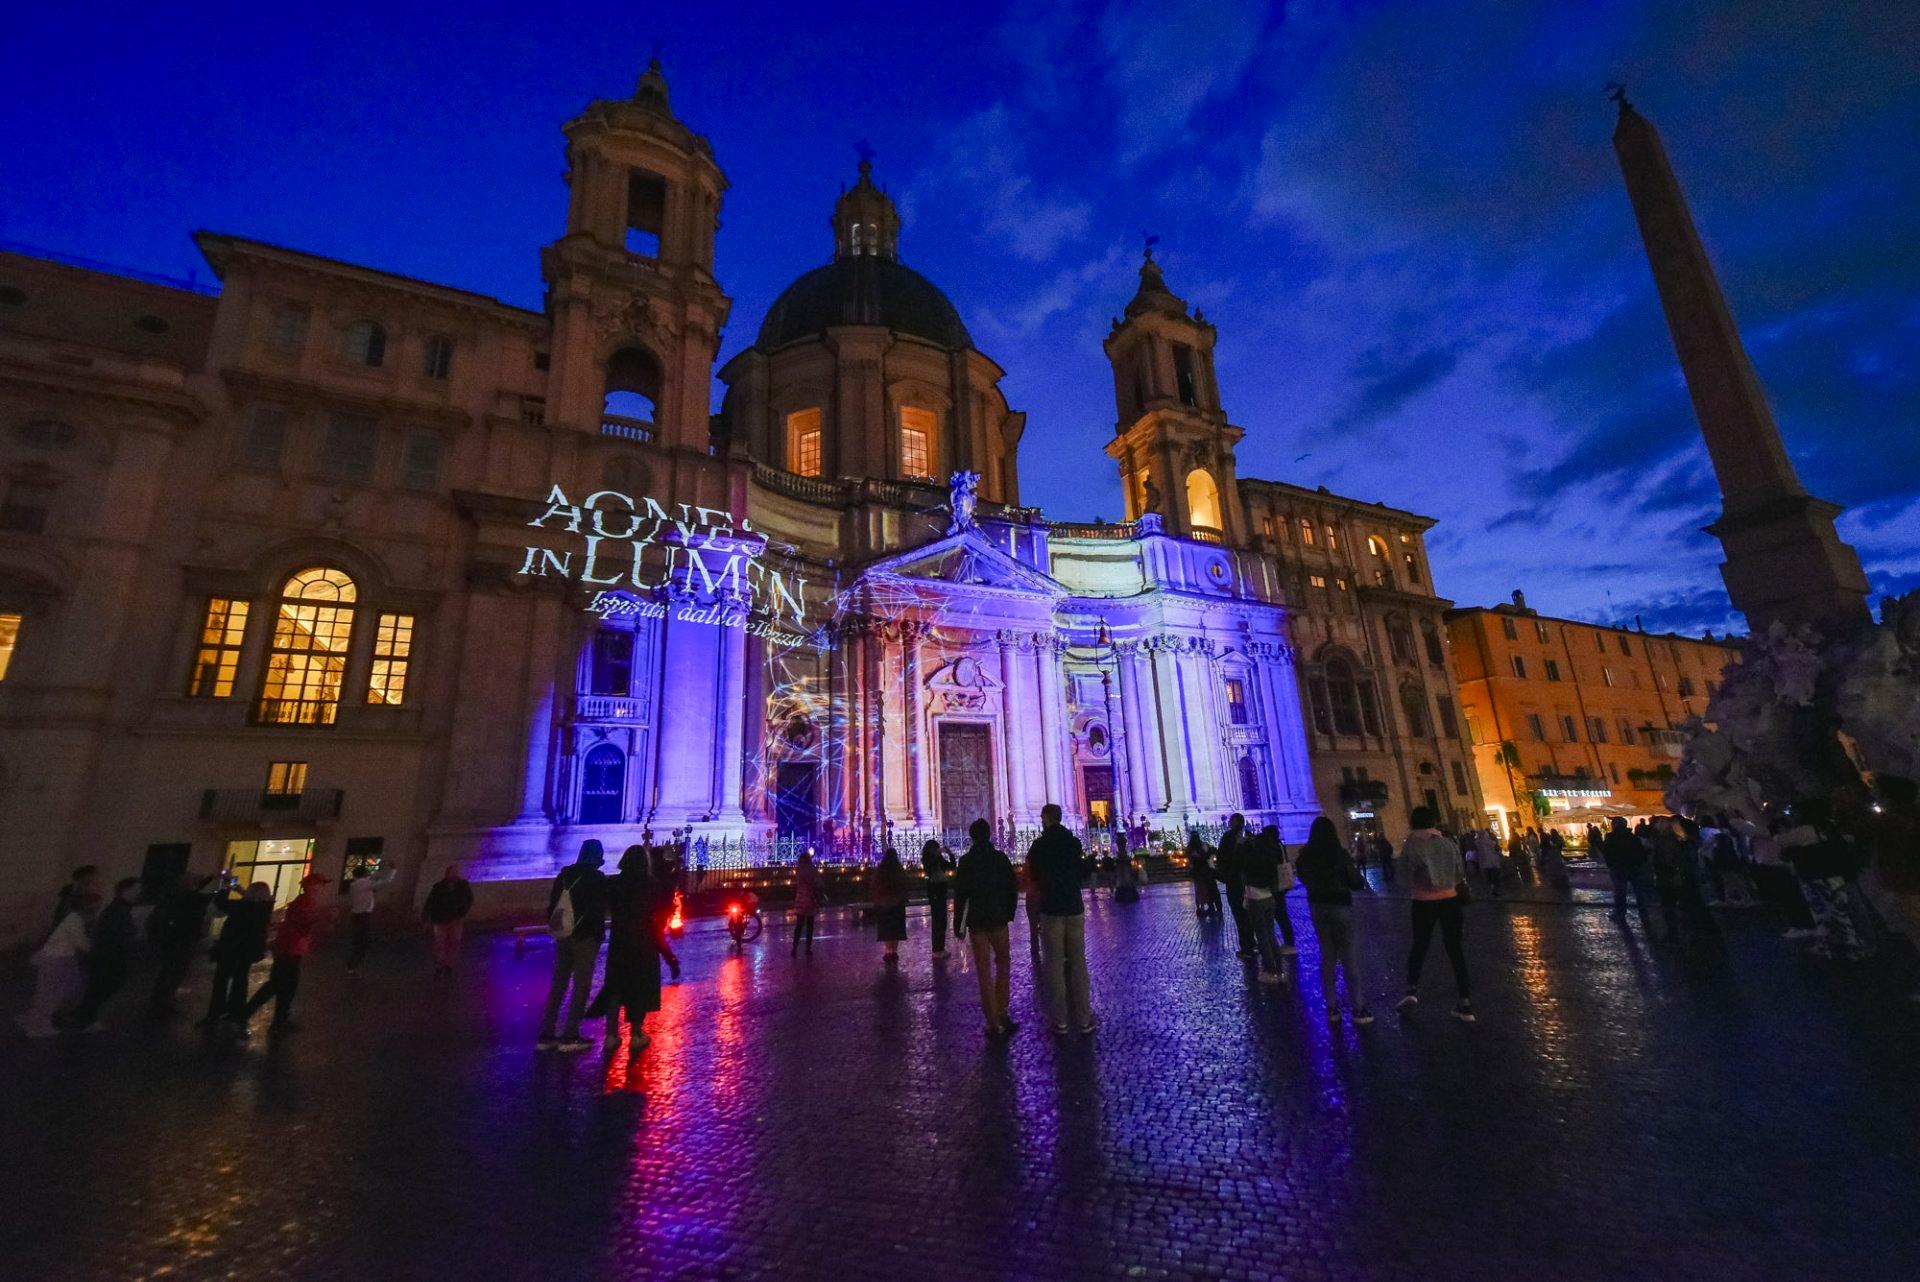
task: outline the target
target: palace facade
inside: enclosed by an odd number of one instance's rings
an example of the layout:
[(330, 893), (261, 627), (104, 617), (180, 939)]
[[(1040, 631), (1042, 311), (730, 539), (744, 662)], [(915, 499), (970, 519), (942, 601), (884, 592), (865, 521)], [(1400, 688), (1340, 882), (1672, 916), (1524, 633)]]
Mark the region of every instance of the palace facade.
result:
[[(1020, 505), (1017, 449), (1025, 424), (948, 298), (899, 259), (900, 217), (865, 165), (833, 209), (831, 259), (782, 293), (751, 343), (721, 365), (722, 411), (709, 412), (728, 300), (715, 274), (715, 233), (726, 181), (707, 142), (675, 117), (657, 65), (626, 99), (598, 101), (566, 126), (567, 230), (541, 253), (542, 311), (243, 238), (200, 233), (217, 290), (18, 254), (0, 254), (0, 858), (5, 937), (27, 939), (69, 867), (94, 862), (113, 875), (227, 867), (290, 892), (300, 873), (390, 864), (415, 896), (456, 860), (481, 884), (483, 909), (513, 911), (590, 835), (610, 846), (681, 832), (710, 867), (784, 859), (799, 843), (856, 856), (988, 819), (1009, 835), (1057, 800), (1080, 826), (1138, 816), (1165, 833), (1241, 811), (1297, 841), (1316, 812), (1360, 824), (1426, 801), (1477, 813), (1445, 665), (1436, 660), (1424, 517), (1234, 474), (1235, 428), (1219, 408), (1211, 326), (1170, 292), (1153, 260), (1106, 341), (1120, 409), (1111, 453), (1129, 492), (1126, 522), (1061, 524)], [(633, 514), (660, 512), (643, 541)]]

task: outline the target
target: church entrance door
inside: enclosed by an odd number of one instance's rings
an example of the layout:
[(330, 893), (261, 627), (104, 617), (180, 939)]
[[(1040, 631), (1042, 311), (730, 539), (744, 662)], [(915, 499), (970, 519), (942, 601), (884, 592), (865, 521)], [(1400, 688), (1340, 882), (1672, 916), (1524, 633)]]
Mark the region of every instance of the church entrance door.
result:
[(1105, 827), (1112, 826), (1114, 807), (1114, 771), (1112, 765), (1086, 765), (1081, 768), (1086, 802), (1086, 811), (1089, 821), (1095, 825)]
[(938, 730), (940, 798), (942, 827), (949, 841), (964, 845), (967, 831), (974, 820), (983, 818), (994, 823), (993, 759), (990, 726), (976, 723), (941, 722)]
[(779, 837), (814, 838), (819, 816), (818, 804), (820, 765), (815, 762), (783, 762), (778, 766), (774, 799), (776, 831)]

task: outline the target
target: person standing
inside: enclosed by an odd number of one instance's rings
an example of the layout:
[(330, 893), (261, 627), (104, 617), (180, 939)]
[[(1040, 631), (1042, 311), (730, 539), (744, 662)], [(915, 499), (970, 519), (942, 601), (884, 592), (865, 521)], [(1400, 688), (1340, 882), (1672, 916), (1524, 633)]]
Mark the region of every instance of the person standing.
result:
[(82, 998), (87, 982), (85, 960), (90, 944), (86, 921), (91, 909), (83, 892), (74, 892), (72, 883), (61, 891), (62, 908), (57, 910), (52, 931), (32, 957), (36, 976), (33, 994), (28, 1008), (19, 1019), (23, 1032), (30, 1038), (50, 1038), (60, 1033), (59, 1020)]
[(1218, 883), (1215, 877), (1209, 849), (1197, 831), (1190, 831), (1186, 852), (1189, 872), (1192, 878), (1197, 915), (1203, 918), (1212, 917), (1217, 919), (1221, 914)]
[(347, 970), (349, 974), (356, 973), (371, 947), (372, 921), (378, 894), (393, 878), (393, 870), (388, 868), (375, 876), (362, 864), (354, 870), (347, 887), (351, 942)]
[(1366, 887), (1365, 879), (1355, 861), (1339, 841), (1332, 821), (1323, 815), (1315, 818), (1294, 868), (1304, 887), (1319, 950), (1321, 984), (1328, 1022), (1337, 1023), (1341, 1019), (1336, 980), (1336, 968), (1345, 972), (1349, 1007), (1355, 1024), (1370, 1024), (1373, 1019), (1358, 966), (1353, 914), (1353, 891)]
[(1649, 853), (1642, 839), (1629, 828), (1624, 818), (1615, 816), (1611, 821), (1610, 829), (1601, 840), (1601, 853), (1612, 884), (1613, 898), (1612, 920), (1623, 925), (1627, 919), (1627, 895), (1631, 888), (1643, 929), (1651, 939), (1661, 938), (1653, 917), (1654, 877)]
[(461, 875), (459, 865), (452, 862), (430, 889), (422, 909), (422, 918), (429, 926), (436, 978), (450, 978), (462, 943), (465, 920), (473, 906), (473, 894), (470, 883)]
[(1406, 992), (1396, 1007), (1403, 1013), (1412, 1011), (1418, 1004), (1418, 986), (1433, 930), (1437, 924), (1454, 973), (1458, 998), (1452, 1014), (1466, 1022), (1474, 1022), (1463, 942), (1465, 865), (1456, 842), (1437, 831), (1435, 810), (1421, 805), (1410, 813), (1413, 829), (1401, 847), (1400, 860), (1411, 889), (1412, 940), (1406, 967)]
[(1010, 990), (1010, 951), (1009, 928), (1019, 905), (1019, 883), (1009, 858), (991, 844), (991, 826), (982, 818), (969, 826), (970, 846), (958, 863), (954, 881), (954, 930), (970, 949), (978, 977), (982, 1009), (989, 1035), (1014, 1033), (1016, 1026), (1009, 1016)]
[(610, 1056), (617, 1049), (622, 1011), (630, 1025), (629, 1060), (636, 1059), (651, 1040), (644, 1027), (647, 1015), (660, 1009), (661, 995), (659, 936), (655, 912), (655, 886), (647, 848), (634, 844), (623, 853), (618, 874), (607, 888), (611, 920), (603, 998), (607, 1010), (603, 1041)]
[(91, 947), (87, 955), (87, 981), (84, 994), (73, 1015), (74, 1026), (84, 1032), (103, 1031), (99, 1016), (105, 1004), (125, 983), (138, 937), (138, 931), (132, 915), (133, 904), (140, 887), (140, 879), (129, 877), (116, 883), (113, 897), (100, 912), (93, 927)]
[(212, 874), (206, 874), (190, 879), (182, 878), (160, 899), (147, 923), (147, 934), (159, 953), (159, 963), (150, 998), (150, 1013), (158, 1019), (177, 1014), (174, 1000), (192, 965), (193, 959), (205, 937), (207, 916), (214, 896)]
[(1081, 888), (1088, 873), (1087, 860), (1080, 840), (1062, 824), (1062, 810), (1057, 804), (1047, 803), (1041, 811), (1043, 830), (1029, 848), (1026, 862), (1029, 875), (1038, 889), (1042, 952), (1042, 970), (1054, 1032), (1064, 1034), (1071, 1026), (1084, 1033), (1094, 1029), (1084, 942), (1084, 905)]
[(81, 865), (71, 872), (69, 881), (57, 894), (50, 925), (57, 926), (69, 912), (84, 911), (89, 921), (99, 909), (102, 898), (99, 869), (93, 865)]
[(253, 995), (244, 1008), (238, 1022), (237, 1035), (248, 1036), (248, 1021), (271, 996), (275, 1001), (275, 1010), (270, 1026), (270, 1032), (281, 1033), (293, 1031), (298, 1027), (292, 1018), (292, 1008), (299, 987), (304, 960), (311, 952), (318, 936), (324, 931), (329, 915), (322, 903), (319, 888), (330, 881), (323, 875), (311, 873), (302, 878), (300, 892), (288, 906), (272, 943), (272, 961), (268, 979)]
[(798, 858), (795, 871), (794, 914), (790, 956), (798, 956), (803, 934), (807, 952), (811, 954), (814, 939), (816, 919), (823, 899), (823, 884), (821, 875), (814, 863), (811, 850), (803, 850)]
[(906, 905), (908, 893), (908, 879), (896, 850), (889, 845), (885, 850), (881, 861), (869, 877), (869, 895), (874, 907), (878, 938), (883, 944), (886, 964), (897, 964), (899, 944), (906, 938)]
[(1229, 819), (1227, 829), (1219, 842), (1216, 864), (1219, 876), (1225, 887), (1227, 904), (1235, 927), (1237, 946), (1236, 955), (1244, 959), (1255, 955), (1255, 941), (1245, 912), (1245, 884), (1243, 872), (1246, 845), (1249, 839), (1245, 831), (1245, 819), (1240, 813), (1234, 813)]
[(1281, 860), (1279, 843), (1266, 841), (1263, 834), (1244, 844), (1245, 853), (1238, 861), (1242, 886), (1243, 916), (1252, 936), (1258, 959), (1258, 982), (1277, 985), (1281, 980), (1281, 959), (1274, 935), (1275, 910), (1278, 902), (1277, 884)]
[(931, 956), (945, 957), (949, 901), (953, 863), (946, 855), (939, 841), (930, 839), (923, 844), (921, 860), (926, 880), (927, 896), (932, 939)]
[[(274, 898), (271, 885), (260, 880), (251, 884), (243, 897), (232, 899), (224, 893), (216, 898), (216, 906), (224, 918), (222, 930), (212, 949), (215, 972), (207, 1013), (197, 1027), (213, 1030), (224, 1017), (239, 1025), (246, 1017), (247, 986), (251, 968), (266, 954), (271, 925)], [(231, 880), (223, 886), (223, 892), (233, 887)]]
[[(601, 870), (605, 850), (597, 839), (584, 840), (573, 864), (556, 875), (550, 890), (548, 904), (548, 931), (553, 940), (554, 956), (550, 986), (536, 1046), (538, 1050), (582, 1051), (592, 1045), (580, 1036), (580, 1022), (589, 998), (593, 976), (606, 928), (606, 879)], [(568, 1003), (562, 1037), (555, 1036), (563, 1000)]]

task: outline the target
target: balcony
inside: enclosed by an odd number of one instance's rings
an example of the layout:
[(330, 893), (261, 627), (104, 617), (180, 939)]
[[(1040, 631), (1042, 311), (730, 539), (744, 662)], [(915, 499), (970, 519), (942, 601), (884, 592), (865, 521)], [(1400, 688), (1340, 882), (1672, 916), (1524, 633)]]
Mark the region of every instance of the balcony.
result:
[(1191, 539), (1197, 542), (1218, 545), (1223, 544), (1223, 532), (1212, 527), (1195, 524), (1190, 526), (1189, 533)]
[(266, 823), (278, 819), (291, 819), (312, 822), (339, 818), (345, 793), (339, 788), (311, 788), (295, 792), (279, 792), (257, 789), (207, 789), (203, 791), (199, 815), (204, 820)]
[(1389, 788), (1386, 780), (1345, 780), (1339, 786), (1339, 799), (1344, 806), (1378, 806), (1388, 800)]
[(634, 722), (642, 720), (645, 714), (645, 703), (641, 699), (618, 696), (581, 695), (576, 698), (576, 719), (587, 721)]
[(651, 444), (657, 439), (653, 421), (614, 414), (603, 414), (600, 425), (600, 431), (602, 435)]

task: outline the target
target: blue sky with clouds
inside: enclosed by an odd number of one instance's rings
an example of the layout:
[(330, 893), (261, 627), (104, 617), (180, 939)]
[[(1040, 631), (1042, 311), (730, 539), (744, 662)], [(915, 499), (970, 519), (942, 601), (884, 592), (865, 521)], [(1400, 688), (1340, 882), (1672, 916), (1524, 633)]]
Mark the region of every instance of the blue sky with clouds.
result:
[(1258, 4), (1233, 0), (1054, 0), (1046, 5), (442, 5), (271, 15), (261, 7), (45, 6), (14, 15), (0, 45), (0, 237), (167, 273), (194, 269), (191, 229), (227, 230), (539, 305), (538, 247), (558, 235), (565, 208), (559, 124), (592, 97), (624, 94), (656, 45), (662, 49), (678, 114), (709, 137), (730, 180), (717, 272), (736, 303), (723, 354), (738, 350), (783, 285), (830, 254), (827, 214), (864, 137), (906, 217), (901, 256), (948, 290), (1030, 423), (1022, 452), (1023, 497), (1064, 518), (1119, 514), (1119, 484), (1102, 452), (1115, 416), (1099, 340), (1132, 291), (1142, 229), (1156, 232), (1169, 282), (1218, 324), (1221, 393), (1244, 438), (1239, 470), (1429, 512), (1439, 588), (1462, 603), (1492, 603), (1517, 586), (1552, 613), (1691, 628), (1727, 626), (1715, 542), (1699, 532), (1718, 506), (1609, 143), (1605, 82), (1619, 78), (1664, 135), (1808, 489), (1849, 506), (1841, 524), (1881, 591), (1920, 585), (1920, 360), (1920, 8), (1907, 0), (1530, 4), (1515, 0)]

